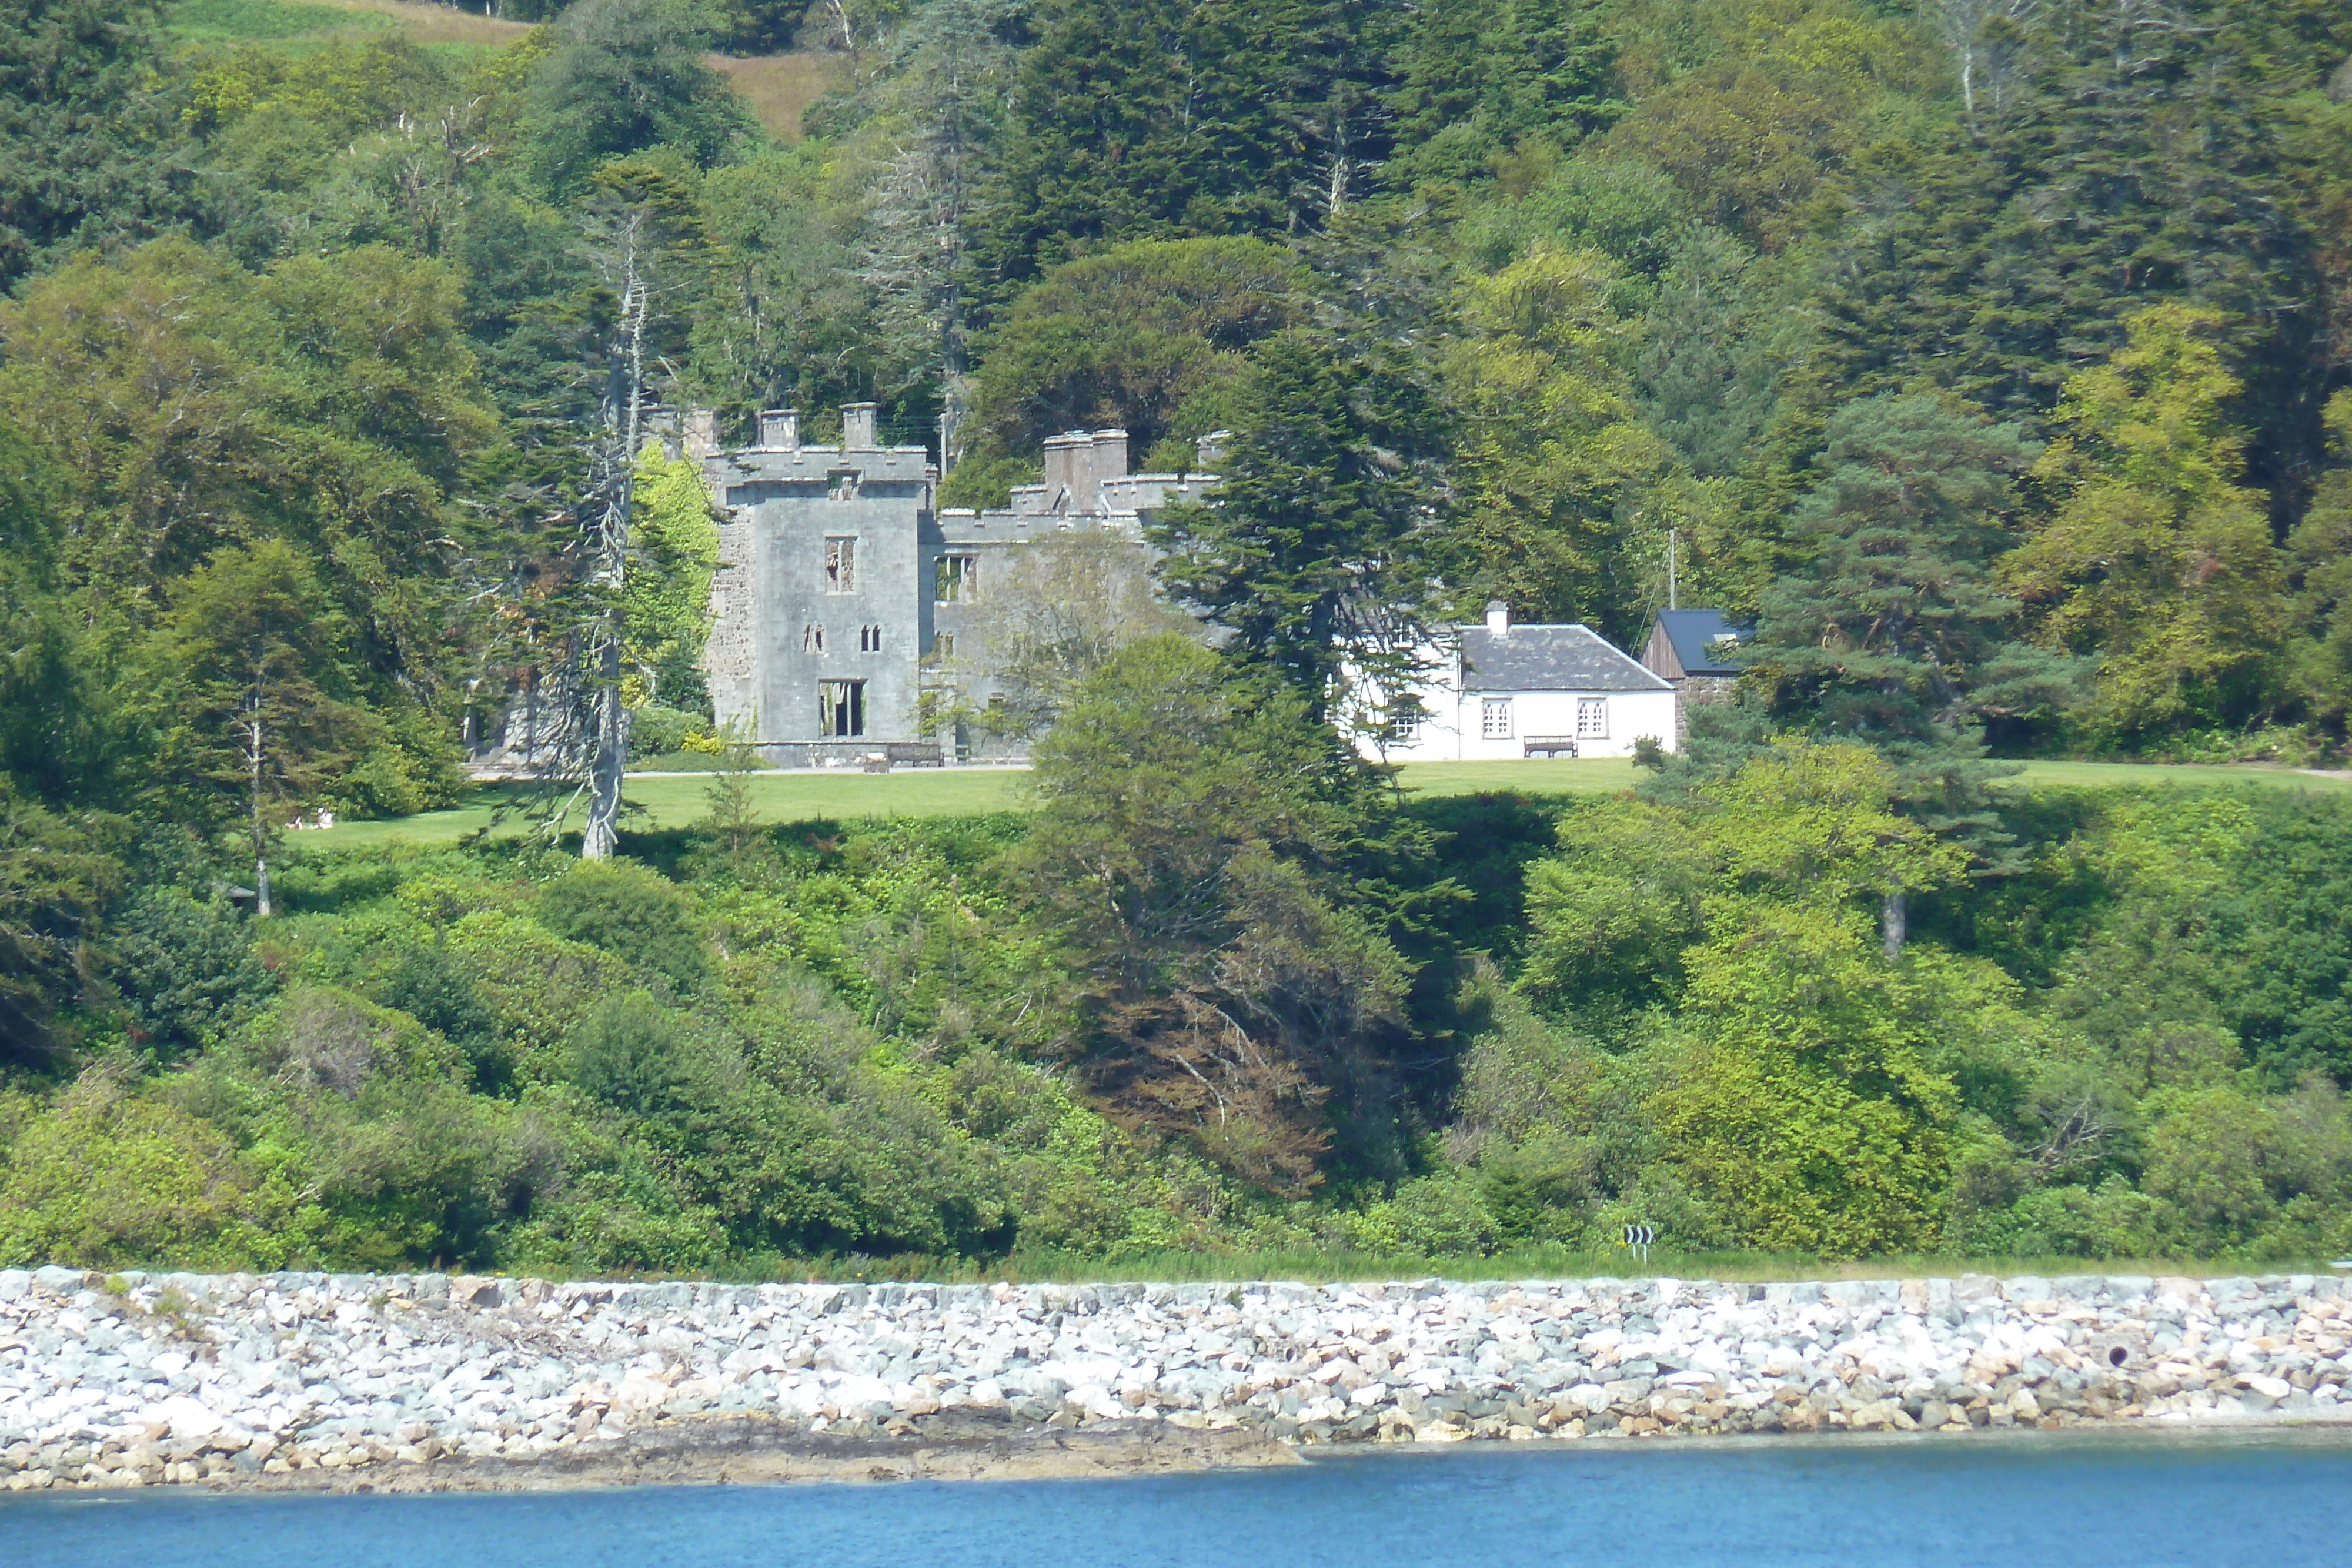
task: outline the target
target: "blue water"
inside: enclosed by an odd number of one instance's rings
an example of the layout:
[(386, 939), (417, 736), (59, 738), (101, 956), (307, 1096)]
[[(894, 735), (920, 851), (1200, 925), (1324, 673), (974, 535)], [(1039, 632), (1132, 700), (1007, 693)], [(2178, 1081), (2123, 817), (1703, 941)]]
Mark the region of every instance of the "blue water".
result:
[(1724, 1564), (1730, 1568), (1830, 1563), (2075, 1568), (2293, 1568), (2352, 1564), (2352, 1443), (2109, 1442), (1705, 1448), (1624, 1447), (1361, 1454), (1281, 1470), (1061, 1482), (678, 1488), (499, 1496), (222, 1496), (171, 1490), (100, 1498), (76, 1494), (0, 1494), (0, 1563), (8, 1568), (326, 1565), (338, 1567), (807, 1568), (1372, 1568), (1442, 1563), (1503, 1568), (1539, 1564)]

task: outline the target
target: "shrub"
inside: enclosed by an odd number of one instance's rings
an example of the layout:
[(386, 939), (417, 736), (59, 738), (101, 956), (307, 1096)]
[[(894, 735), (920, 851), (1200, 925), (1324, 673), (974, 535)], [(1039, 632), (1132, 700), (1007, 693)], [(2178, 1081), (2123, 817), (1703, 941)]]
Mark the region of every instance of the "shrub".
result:
[(698, 982), (707, 971), (708, 955), (688, 900), (677, 887), (648, 869), (622, 863), (583, 863), (541, 890), (533, 913), (540, 925), (558, 936), (593, 946), (667, 977), (683, 988)]
[(196, 899), (180, 888), (163, 887), (145, 891), (133, 899), (119, 921), (114, 942), (114, 977), (130, 1016), (134, 1038), (158, 1061), (168, 1061), (212, 1043), (268, 997), (276, 983), (254, 955), (247, 922), (221, 901)]
[(283, 1203), (256, 1190), (261, 1186), (221, 1132), (159, 1100), (135, 1092), (100, 1070), (92, 1070), (16, 1138), (0, 1186), (0, 1263), (14, 1266), (56, 1261), (83, 1267), (164, 1264), (194, 1267), (281, 1267), (292, 1239), (278, 1230), (290, 1217)]

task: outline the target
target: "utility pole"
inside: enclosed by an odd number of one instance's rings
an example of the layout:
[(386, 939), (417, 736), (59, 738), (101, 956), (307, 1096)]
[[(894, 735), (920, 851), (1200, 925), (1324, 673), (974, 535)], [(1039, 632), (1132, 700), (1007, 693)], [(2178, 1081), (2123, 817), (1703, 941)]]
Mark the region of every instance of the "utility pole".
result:
[(1678, 610), (1677, 560), (1678, 530), (1669, 528), (1668, 584), (1669, 611)]

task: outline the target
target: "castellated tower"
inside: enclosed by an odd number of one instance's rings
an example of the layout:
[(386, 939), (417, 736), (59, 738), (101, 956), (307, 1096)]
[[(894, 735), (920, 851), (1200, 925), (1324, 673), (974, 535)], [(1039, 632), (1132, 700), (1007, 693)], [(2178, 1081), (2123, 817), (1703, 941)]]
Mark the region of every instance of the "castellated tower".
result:
[(936, 509), (937, 470), (922, 445), (880, 445), (873, 403), (845, 405), (839, 446), (803, 445), (797, 410), (762, 413), (756, 445), (722, 450), (713, 417), (688, 413), (681, 444), (700, 462), (722, 520), (706, 669), (717, 719), (751, 735), (765, 759), (787, 767), (853, 766), (870, 761), (953, 763), (979, 758), (968, 734), (923, 734), (924, 692), (950, 664), (965, 704), (988, 701), (983, 622), (992, 594), (1022, 591), (1006, 566), (1031, 541), (1076, 529), (1111, 529), (1140, 554), (1147, 517), (1171, 500), (1199, 496), (1213, 477), (1129, 474), (1125, 431), (1071, 432), (1045, 443), (1043, 483), (1016, 489), (1008, 509)]

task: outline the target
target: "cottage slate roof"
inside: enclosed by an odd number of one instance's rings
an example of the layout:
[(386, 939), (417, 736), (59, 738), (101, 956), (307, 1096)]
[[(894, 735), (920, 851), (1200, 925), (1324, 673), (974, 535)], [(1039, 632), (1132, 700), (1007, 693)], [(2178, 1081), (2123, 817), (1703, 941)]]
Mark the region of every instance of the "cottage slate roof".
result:
[(1463, 690), (1614, 692), (1666, 691), (1672, 686), (1584, 625), (1515, 624), (1500, 633), (1482, 625), (1459, 627)]
[(1660, 611), (1657, 622), (1673, 646), (1675, 655), (1687, 675), (1737, 675), (1745, 670), (1744, 664), (1726, 661), (1717, 643), (1726, 636), (1743, 643), (1752, 634), (1752, 629), (1734, 627), (1717, 609)]

